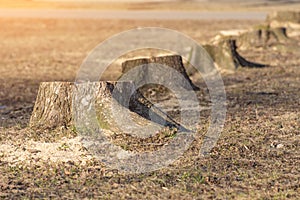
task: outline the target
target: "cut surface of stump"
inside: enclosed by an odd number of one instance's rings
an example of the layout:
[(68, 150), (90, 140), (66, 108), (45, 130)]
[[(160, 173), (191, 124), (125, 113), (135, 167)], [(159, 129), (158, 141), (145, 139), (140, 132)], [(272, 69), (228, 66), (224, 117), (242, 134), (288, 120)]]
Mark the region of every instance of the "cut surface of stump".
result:
[(256, 63), (249, 61), (244, 58), (238, 53), (237, 48), (236, 41), (231, 39), (224, 39), (226, 40), (221, 40), (214, 44), (209, 45), (205, 45), (203, 46), (217, 65), (219, 69), (231, 70), (229, 71), (235, 70), (239, 67), (243, 67), (258, 68), (265, 67), (266, 65)]
[[(149, 85), (144, 87), (145, 91), (156, 87), (161, 89), (162, 87), (156, 86), (159, 85), (167, 85), (171, 83), (176, 83), (177, 85), (189, 90), (198, 90), (199, 88), (193, 84), (187, 73), (182, 61), (182, 57), (178, 55), (170, 55), (168, 56), (163, 56), (147, 58), (143, 58), (128, 60), (122, 63), (122, 73), (126, 75), (124, 76), (127, 81), (133, 81), (139, 87), (147, 84)], [(149, 84), (154, 82), (158, 84), (157, 85)], [(163, 67), (169, 67), (169, 70)]]

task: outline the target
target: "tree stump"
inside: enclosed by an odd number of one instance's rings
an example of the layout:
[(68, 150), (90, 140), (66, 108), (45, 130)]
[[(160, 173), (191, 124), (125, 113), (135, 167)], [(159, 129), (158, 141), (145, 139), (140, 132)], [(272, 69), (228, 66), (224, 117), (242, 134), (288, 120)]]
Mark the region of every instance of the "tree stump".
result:
[[(126, 128), (127, 123), (123, 123), (124, 127), (122, 127), (122, 117), (126, 112), (128, 115), (123, 117), (125, 122), (129, 115), (135, 121), (140, 124), (145, 124), (152, 123), (154, 127), (158, 129), (162, 126), (175, 127), (180, 127), (180, 125), (173, 120), (166, 114), (157, 108), (142, 95), (136, 91), (133, 82), (112, 82), (102, 81), (100, 82), (91, 82), (77, 84), (69, 82), (45, 82), (41, 83), (32, 115), (29, 124), (31, 128), (40, 130), (47, 129), (54, 129), (62, 127), (67, 128), (74, 127), (76, 122), (77, 123), (89, 122), (89, 118), (93, 121), (97, 116), (97, 122), (91, 121), (91, 124), (99, 124), (100, 128), (116, 132), (125, 129), (131, 134), (140, 134), (134, 129)], [(121, 123), (116, 123), (116, 119), (120, 119)], [(95, 114), (90, 108), (95, 107)], [(114, 113), (111, 109), (114, 108)]]
[[(187, 73), (182, 61), (182, 57), (178, 55), (172, 55), (168, 56), (164, 56), (138, 59), (128, 60), (122, 63), (122, 73), (125, 74), (130, 71), (133, 71), (132, 75), (128, 78), (132, 77), (131, 81), (134, 81), (136, 85), (143, 85), (146, 83), (150, 82), (155, 79), (157, 84), (158, 82), (163, 83), (170, 82), (170, 79), (175, 78), (171, 82), (175, 82), (180, 85), (184, 88), (190, 90), (188, 89), (198, 90), (199, 88), (193, 84)], [(172, 70), (164, 71), (159, 66), (164, 66), (169, 67), (175, 70), (182, 76), (178, 77)], [(154, 87), (158, 87), (150, 83), (146, 88), (148, 89)], [(137, 70), (131, 70), (137, 67)]]
[(223, 39), (225, 40), (221, 40), (216, 43), (208, 45), (203, 46), (209, 54), (220, 69), (232, 70), (236, 70), (238, 67), (242, 67), (259, 68), (267, 66), (265, 65), (256, 63), (248, 61), (240, 55), (237, 51), (237, 49), (236, 40), (230, 39)]
[(285, 44), (291, 41), (291, 40), (287, 35), (286, 28), (282, 27), (270, 28), (272, 27), (266, 26), (260, 26), (256, 28), (247, 32), (243, 33), (237, 37), (236, 36), (237, 46), (241, 49), (258, 48), (262, 47), (265, 48), (274, 45), (281, 44)]
[(285, 22), (289, 22), (293, 23), (300, 24), (300, 11), (277, 11), (272, 13), (267, 16), (267, 21), (270, 22), (276, 21), (279, 22), (283, 23)]

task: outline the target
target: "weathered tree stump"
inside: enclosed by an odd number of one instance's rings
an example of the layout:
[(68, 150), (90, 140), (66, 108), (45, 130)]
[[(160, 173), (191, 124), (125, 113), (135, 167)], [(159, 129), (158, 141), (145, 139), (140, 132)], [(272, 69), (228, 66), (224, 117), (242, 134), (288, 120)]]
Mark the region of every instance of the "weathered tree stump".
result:
[[(182, 57), (178, 55), (171, 55), (169, 56), (164, 56), (138, 59), (128, 60), (122, 63), (122, 73), (125, 74), (130, 71), (132, 72), (129, 78), (132, 77), (131, 81), (134, 81), (136, 85), (140, 86), (148, 83), (155, 79), (157, 83), (162, 83), (161, 85), (165, 85), (163, 83), (170, 82), (170, 79), (172, 79), (171, 81), (176, 83), (186, 89), (198, 90), (199, 88), (193, 84), (188, 75), (182, 61)], [(160, 67), (162, 66), (169, 67), (174, 70), (182, 76), (179, 78), (173, 70), (163, 71)], [(147, 89), (154, 87), (151, 83)], [(137, 71), (133, 69), (137, 67)]]
[(238, 48), (242, 50), (246, 50), (254, 48), (264, 48), (272, 47), (278, 45), (289, 44), (294, 42), (294, 40), (288, 37), (287, 33), (287, 29), (284, 27), (271, 27), (268, 25), (260, 25), (250, 30), (236, 31), (223, 31), (213, 39), (211, 43), (216, 44), (223, 40), (236, 40), (236, 44)]
[(243, 33), (237, 37), (236, 36), (237, 46), (241, 49), (258, 48), (262, 47), (265, 48), (274, 45), (281, 44), (285, 44), (291, 41), (291, 40), (287, 35), (286, 28), (282, 27), (270, 28), (272, 27), (266, 26), (260, 26), (256, 28), (247, 32)]
[(300, 24), (300, 11), (277, 11), (272, 13), (271, 13), (267, 16), (267, 20), (268, 22), (272, 22), (276, 21), (280, 23), (284, 23), (289, 22), (293, 23)]
[(298, 36), (300, 35), (300, 11), (277, 11), (272, 13), (271, 13), (267, 16), (266, 23), (267, 23), (273, 28), (282, 27), (286, 27), (288, 35), (291, 37)]
[[(160, 126), (179, 127), (180, 125), (173, 120), (166, 114), (157, 108), (142, 95), (139, 92), (135, 91), (135, 87), (132, 82), (110, 82), (103, 81), (99, 82), (91, 82), (78, 84), (67, 82), (45, 82), (41, 83), (32, 115), (29, 124), (31, 128), (43, 130), (44, 129), (54, 129), (62, 127), (69, 128), (75, 126), (75, 123), (80, 123), (89, 122), (87, 118), (91, 118), (93, 121), (97, 117), (98, 122), (92, 121), (91, 122), (98, 125), (103, 129), (107, 129), (113, 131), (123, 131), (120, 129), (125, 129), (131, 134), (135, 134), (135, 129), (129, 129), (125, 127), (117, 127), (123, 124), (121, 123), (116, 124), (116, 117), (122, 121), (122, 117), (126, 112), (137, 122), (140, 124), (152, 123), (156, 128)], [(89, 110), (94, 107), (95, 113)], [(116, 108), (113, 113), (112, 107)], [(127, 120), (128, 115), (123, 118)]]
[(267, 66), (265, 65), (256, 63), (248, 61), (244, 58), (237, 52), (237, 48), (236, 41), (232, 39), (223, 39), (225, 40), (221, 40), (216, 43), (209, 45), (205, 45), (203, 46), (209, 54), (220, 69), (233, 70), (237, 69), (238, 67), (242, 67), (259, 68)]

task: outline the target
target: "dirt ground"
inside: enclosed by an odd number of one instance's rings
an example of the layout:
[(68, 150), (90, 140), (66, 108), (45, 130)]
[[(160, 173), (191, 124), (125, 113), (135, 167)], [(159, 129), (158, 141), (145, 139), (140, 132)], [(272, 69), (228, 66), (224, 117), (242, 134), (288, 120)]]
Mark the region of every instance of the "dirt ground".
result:
[[(225, 126), (219, 141), (208, 156), (201, 158), (198, 154), (202, 139), (196, 139), (184, 156), (167, 168), (149, 173), (134, 175), (124, 175), (106, 167), (83, 149), (75, 133), (69, 130), (39, 132), (26, 128), (32, 111), (40, 81), (73, 81), (83, 59), (97, 44), (114, 34), (132, 28), (144, 26), (154, 26), (170, 28), (183, 32), (201, 43), (208, 41), (220, 30), (249, 28), (262, 22), (258, 21), (142, 21), (116, 20), (72, 20), (0, 19), (0, 136), (0, 197), (8, 199), (33, 198), (65, 198), (140, 199), (299, 199), (300, 189), (300, 100), (300, 66), (299, 52), (281, 52), (270, 50), (251, 49), (240, 53), (250, 60), (269, 64), (270, 67), (259, 69), (240, 69), (231, 74), (224, 74), (223, 78), (227, 94), (227, 114)], [(202, 118), (204, 122), (203, 127), (199, 132), (205, 131), (208, 124), (209, 113), (203, 112)]]

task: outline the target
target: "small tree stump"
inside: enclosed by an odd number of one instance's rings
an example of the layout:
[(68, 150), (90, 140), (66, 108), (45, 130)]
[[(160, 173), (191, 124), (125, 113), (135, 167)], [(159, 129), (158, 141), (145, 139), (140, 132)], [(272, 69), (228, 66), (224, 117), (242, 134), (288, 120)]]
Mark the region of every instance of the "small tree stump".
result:
[(270, 22), (274, 21), (281, 22), (281, 23), (288, 22), (300, 24), (300, 11), (277, 11), (272, 13), (267, 16), (267, 21)]
[[(267, 18), (266, 21), (270, 26), (270, 27), (274, 28), (281, 27), (285, 27), (287, 30), (288, 35), (291, 37), (299, 37), (300, 33), (300, 11), (278, 11), (276, 12), (270, 13)], [(295, 49), (295, 45), (292, 45), (292, 50), (294, 47)], [(290, 50), (291, 48), (285, 48), (286, 50)], [(296, 48), (296, 51), (299, 51), (299, 48)], [(295, 44), (295, 41), (291, 42)], [(280, 50), (282, 48), (281, 46)]]
[(272, 27), (266, 26), (260, 26), (256, 28), (247, 32), (243, 33), (237, 37), (236, 36), (237, 46), (241, 49), (257, 48), (261, 47), (265, 48), (274, 45), (280, 44), (284, 44), (291, 41), (291, 40), (287, 35), (286, 28), (282, 27), (270, 28)]
[[(174, 69), (181, 74), (182, 78), (173, 79), (174, 82), (176, 82), (184, 88), (189, 89), (198, 90), (199, 88), (193, 84), (187, 73), (182, 61), (182, 57), (178, 55), (171, 55), (169, 56), (164, 56), (138, 59), (128, 60), (122, 63), (122, 73), (124, 74), (128, 72), (136, 67), (140, 66), (139, 70), (132, 70), (135, 72), (130, 76), (134, 78), (130, 81), (134, 81), (136, 85), (143, 85), (149, 81), (150, 77), (153, 76), (153, 69), (154, 71), (156, 66), (159, 72), (159, 65), (170, 67)], [(164, 83), (169, 78), (175, 77), (174, 73), (171, 69), (166, 73), (162, 71), (159, 75), (155, 72), (157, 82), (160, 82)], [(152, 85), (151, 87), (156, 87)]]
[(237, 69), (239, 67), (243, 67), (258, 68), (265, 67), (265, 65), (252, 62), (248, 61), (240, 55), (237, 51), (236, 41), (232, 39), (224, 39), (226, 40), (221, 40), (211, 45), (205, 45), (203, 46), (209, 54), (220, 69), (233, 70)]

